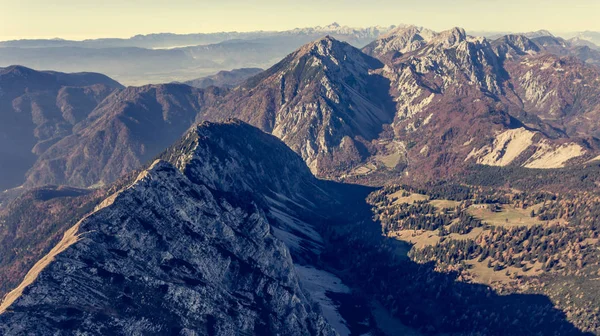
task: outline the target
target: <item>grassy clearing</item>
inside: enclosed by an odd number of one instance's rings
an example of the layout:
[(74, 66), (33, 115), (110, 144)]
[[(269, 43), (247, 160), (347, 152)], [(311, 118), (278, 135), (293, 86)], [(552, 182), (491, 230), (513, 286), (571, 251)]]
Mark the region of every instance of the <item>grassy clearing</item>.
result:
[(389, 195), (387, 195), (387, 197), (390, 201), (396, 198), (398, 199), (393, 203), (396, 204), (400, 204), (405, 203), (412, 204), (418, 201), (424, 201), (429, 200), (429, 196), (415, 193), (413, 193), (408, 196), (402, 196), (404, 192), (405, 191), (401, 190), (399, 191)]
[(377, 167), (373, 164), (370, 163), (363, 165), (356, 168), (348, 175), (352, 176), (360, 176), (369, 174), (377, 170)]
[(515, 275), (520, 276), (534, 276), (539, 275), (543, 272), (542, 269), (543, 264), (539, 262), (532, 264), (527, 264), (526, 271), (522, 269), (511, 266), (499, 271), (495, 271), (491, 268), (487, 267), (488, 259), (483, 261), (471, 260), (464, 262), (471, 267), (468, 272), (472, 277), (472, 282), (490, 285), (495, 283), (507, 284), (515, 280), (513, 278)]
[(429, 203), (435, 207), (440, 211), (444, 209), (451, 208), (453, 209), (461, 204), (459, 203), (461, 202), (455, 201), (441, 199), (439, 200), (433, 200), (429, 202)]
[(401, 160), (404, 156), (401, 152), (396, 152), (388, 155), (379, 155), (375, 157), (375, 161), (376, 160), (384, 164), (388, 169), (392, 169), (396, 167), (401, 161)]
[(485, 231), (483, 227), (479, 227), (477, 228), (473, 228), (470, 232), (466, 234), (452, 233), (447, 236), (447, 239), (462, 240), (470, 239), (474, 240), (478, 237)]
[(399, 240), (413, 244), (415, 248), (423, 248), (423, 247), (436, 245), (440, 240), (438, 230), (434, 231), (416, 230), (401, 230), (399, 231), (391, 232), (388, 236)]
[(387, 154), (380, 154), (375, 156), (374, 160), (383, 164), (387, 169), (392, 169), (398, 166), (406, 156), (406, 149), (404, 143), (395, 141), (387, 142), (389, 141), (380, 142), (381, 145), (385, 145), (385, 149), (383, 152)]
[(531, 226), (546, 223), (530, 215), (532, 210), (539, 210), (541, 204), (534, 206), (526, 209), (516, 208), (510, 205), (503, 205), (501, 211), (495, 212), (486, 208), (482, 208), (478, 205), (473, 205), (467, 210), (471, 215), (490, 225), (507, 227), (524, 226)]
[[(413, 244), (415, 248), (423, 248), (427, 246), (434, 246), (440, 242), (439, 230), (432, 231), (418, 230), (401, 230), (389, 234), (389, 236), (405, 242)], [(471, 239), (475, 239), (484, 232), (484, 228), (474, 228), (469, 234), (463, 234), (453, 233), (446, 236), (446, 239), (462, 240)]]

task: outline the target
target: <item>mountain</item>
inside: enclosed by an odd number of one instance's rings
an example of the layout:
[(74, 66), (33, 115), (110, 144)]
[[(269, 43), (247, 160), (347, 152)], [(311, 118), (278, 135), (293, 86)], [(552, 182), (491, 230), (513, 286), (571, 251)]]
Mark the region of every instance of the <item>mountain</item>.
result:
[(72, 134), (74, 125), (86, 118), (99, 103), (116, 90), (123, 88), (120, 84), (102, 74), (88, 73), (79, 73), (69, 74), (46, 71), (37, 71), (21, 66), (11, 66), (0, 70), (0, 140), (0, 169), (3, 173), (0, 182), (0, 190), (16, 187), (22, 183), (25, 174), (39, 156), (55, 143)]
[(596, 46), (600, 46), (600, 32), (588, 31), (583, 31), (585, 32), (580, 32), (576, 34), (573, 38), (573, 39), (582, 41), (586, 41)]
[(426, 44), (434, 37), (436, 33), (423, 27), (408, 26), (410, 27), (399, 27), (391, 30), (381, 37), (363, 48), (364, 52), (370, 55), (376, 54), (381, 56), (393, 52), (406, 53), (420, 48)]
[[(575, 58), (564, 40), (546, 36), (530, 39), (521, 35), (508, 35), (494, 41), (468, 36), (464, 30), (457, 28), (439, 33), (416, 27), (400, 27), (360, 50), (329, 36), (306, 44), (269, 69), (250, 78), (234, 89), (195, 89), (175, 84), (129, 88), (111, 97), (75, 128), (75, 134), (56, 143), (35, 165), (28, 175), (27, 186), (66, 183), (77, 188), (112, 182), (122, 174), (135, 169), (165, 148), (197, 120), (222, 120), (232, 117), (239, 118), (281, 139), (302, 157), (314, 173), (321, 177), (360, 179), (382, 174), (406, 174), (420, 178), (456, 173), (472, 162), (493, 165), (517, 165), (534, 168), (555, 168), (586, 161), (598, 155), (597, 127), (593, 121), (599, 105), (596, 99), (598, 69)], [(148, 137), (148, 129), (161, 136), (159, 141)]]
[(492, 45), (502, 62), (508, 59), (514, 59), (522, 56), (536, 54), (542, 50), (542, 47), (523, 35), (505, 35), (493, 41)]
[(138, 168), (144, 163), (160, 153), (184, 134), (194, 123), (197, 114), (205, 105), (209, 105), (222, 92), (217, 88), (202, 90), (181, 84), (164, 84), (139, 87), (129, 87), (113, 94), (102, 102), (87, 118), (76, 125), (72, 134), (55, 143), (38, 159), (27, 175), (26, 186), (37, 186), (47, 184), (66, 184), (79, 187), (108, 184), (114, 181), (122, 175)]
[(537, 37), (532, 39), (532, 41), (540, 46), (545, 52), (560, 56), (573, 56), (584, 62), (600, 66), (600, 51), (596, 50), (593, 46), (587, 45), (583, 45), (575, 40), (566, 40), (558, 37), (550, 36), (544, 36), (542, 37)]
[(600, 93), (600, 86), (598, 81), (600, 77), (600, 68), (587, 65), (572, 57), (559, 57), (552, 55), (542, 55), (534, 57), (529, 57), (525, 60), (518, 63), (514, 62), (506, 65), (506, 69), (511, 75), (514, 88), (524, 105), (524, 109), (540, 118), (546, 123), (570, 136), (600, 136), (596, 129), (598, 125), (597, 118), (600, 111), (600, 101), (598, 97)]
[(590, 47), (588, 48), (593, 49), (597, 50), (600, 49), (600, 46), (599, 46), (588, 40), (577, 37), (575, 37), (568, 40), (571, 45), (575, 46), (586, 47)]
[[(371, 207), (364, 199), (374, 189), (314, 179), (303, 160), (279, 140), (237, 120), (229, 120), (224, 123), (201, 123), (141, 170), (93, 192), (69, 189), (43, 188), (25, 195), (0, 215), (0, 220), (11, 225), (0, 227), (0, 235), (6, 231), (21, 234), (33, 225), (38, 233), (28, 241), (9, 239), (0, 248), (25, 255), (37, 262), (26, 276), (19, 265), (8, 268), (0, 257), (0, 278), (8, 274), (24, 280), (0, 304), (0, 332), (4, 335), (20, 334), (23, 330), (37, 334), (103, 334), (169, 334), (228, 335), (240, 330), (248, 334), (325, 335), (336, 334), (345, 335), (369, 333), (391, 335), (399, 333), (513, 334), (523, 330), (540, 333), (580, 334), (548, 300), (538, 295), (497, 295), (486, 286), (459, 282), (454, 273), (437, 273), (431, 264), (416, 264), (406, 257), (407, 247), (381, 235), (381, 223), (373, 221)], [(40, 222), (19, 210), (28, 208), (28, 203), (40, 208), (39, 216), (50, 210), (52, 215)], [(43, 234), (56, 235), (64, 232), (63, 238), (51, 241)]]
[(396, 113), (391, 127), (393, 131), (378, 140), (382, 144), (377, 153), (364, 164), (350, 172), (351, 176), (359, 176), (398, 167), (408, 168), (408, 174), (435, 176), (450, 174), (453, 169), (459, 169), (468, 153), (467, 146), (474, 141), (485, 141), (485, 136), (509, 127), (512, 123), (509, 113), (499, 106), (493, 97), (503, 95), (505, 78), (501, 64), (489, 41), (483, 38), (468, 36), (463, 29), (457, 28), (439, 33), (426, 32), (424, 38), (422, 29), (410, 27), (380, 39), (365, 47), (364, 51), (384, 61), (387, 66), (379, 70), (381, 75), (390, 80), (390, 93), (396, 104)]
[(596, 98), (598, 71), (596, 67), (585, 64), (575, 58), (564, 40), (548, 36), (531, 39), (521, 35), (508, 35), (491, 42), (486, 39), (468, 36), (464, 30), (457, 28), (439, 33), (433, 33), (422, 28), (408, 27), (394, 30), (365, 47), (363, 51), (385, 62), (386, 66), (376, 72), (390, 80), (390, 93), (397, 105), (392, 134), (384, 134), (377, 140), (381, 147), (363, 164), (358, 166), (346, 176), (357, 178), (388, 170), (392, 167), (408, 167), (406, 173), (417, 178), (424, 175), (428, 178), (454, 174), (470, 162), (492, 165), (520, 165), (533, 168), (563, 167), (567, 162), (580, 163), (594, 156), (598, 149), (594, 128), (583, 125), (583, 120), (590, 120), (599, 108)]
[(239, 118), (275, 135), (302, 156), (313, 172), (324, 175), (361, 160), (366, 151), (361, 141), (374, 139), (382, 129), (383, 124), (390, 122), (393, 114), (387, 94), (385, 78), (370, 73), (375, 69), (383, 67), (382, 63), (366, 55), (350, 45), (330, 37), (325, 37), (302, 47), (265, 72), (251, 78), (231, 92), (216, 105), (205, 112), (201, 117), (208, 120), (217, 120), (229, 117)]
[[(133, 333), (160, 334), (166, 333), (212, 335), (227, 335), (234, 331), (255, 334), (322, 335), (335, 334), (300, 284), (300, 277), (294, 266), (287, 246), (273, 234), (273, 221), (258, 203), (262, 199), (245, 192), (261, 186), (297, 199), (308, 189), (295, 188), (293, 182), (310, 183), (312, 177), (303, 162), (275, 139), (238, 123), (223, 125), (204, 125), (191, 132), (177, 145), (165, 154), (173, 163), (158, 159), (122, 188), (104, 200), (66, 232), (62, 240), (34, 266), (21, 285), (6, 297), (0, 309), (0, 330), (3, 335), (19, 334), (23, 329), (40, 334), (52, 333), (127, 334)], [(282, 175), (272, 176), (273, 168), (281, 169)], [(281, 156), (264, 156), (271, 151), (280, 152)], [(228, 165), (220, 164), (221, 160), (229, 161)], [(296, 197), (287, 190), (297, 193)]]
[(362, 47), (393, 27), (380, 27), (352, 28), (334, 23), (323, 27), (301, 28), (285, 31), (227, 32), (203, 34), (160, 34), (138, 35), (128, 39), (102, 39), (78, 41), (71, 41), (58, 39), (48, 40), (21, 40), (0, 42), (0, 66), (18, 63), (29, 67), (45, 69), (54, 69), (67, 72), (92, 71), (104, 73), (128, 85), (140, 85), (170, 82), (208, 75), (224, 69), (258, 67), (263, 68), (270, 67), (286, 55), (305, 44), (329, 34), (338, 39), (346, 41), (358, 47)]
[(547, 30), (537, 30), (539, 31), (528, 32), (520, 34), (521, 35), (531, 39), (533, 38), (546, 37), (554, 37), (554, 35)]
[(234, 69), (230, 71), (221, 71), (216, 74), (209, 76), (187, 81), (184, 82), (184, 84), (194, 87), (202, 89), (211, 86), (230, 88), (234, 87), (240, 84), (248, 78), (253, 76), (263, 71), (263, 69), (257, 68), (244, 68), (240, 69)]

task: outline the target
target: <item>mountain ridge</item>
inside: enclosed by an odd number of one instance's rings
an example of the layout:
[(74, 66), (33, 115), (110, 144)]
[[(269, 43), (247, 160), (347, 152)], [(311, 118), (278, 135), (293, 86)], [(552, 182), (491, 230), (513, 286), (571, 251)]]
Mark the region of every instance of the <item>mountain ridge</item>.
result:
[(11, 66), (0, 70), (0, 137), (3, 141), (0, 145), (0, 152), (3, 159), (0, 164), (6, 178), (0, 181), (0, 189), (3, 190), (21, 185), (23, 175), (32, 165), (36, 158), (43, 154), (52, 144), (71, 134), (75, 125), (87, 117), (96, 106), (113, 92), (123, 87), (119, 83), (102, 74), (92, 73), (82, 73), (68, 74), (50, 71), (38, 71), (22, 66)]
[[(378, 61), (363, 54), (356, 48), (327, 36), (302, 47), (268, 70), (251, 78), (230, 93), (222, 104), (208, 110), (201, 118), (211, 120), (233, 117), (239, 118), (277, 136), (302, 155), (314, 172), (334, 169), (338, 165), (346, 165), (348, 160), (356, 160), (361, 154), (361, 145), (357, 143), (357, 137), (372, 139), (381, 131), (381, 125), (392, 118), (385, 100), (385, 84), (380, 77), (371, 75), (370, 70), (384, 65)], [(299, 119), (296, 114), (306, 116)]]
[[(105, 332), (129, 333), (131, 326), (149, 333), (176, 332), (227, 335), (233, 330), (244, 330), (254, 334), (283, 332), (295, 335), (332, 335), (336, 334), (302, 288), (287, 246), (278, 237), (307, 241), (301, 245), (308, 248), (309, 237), (293, 230), (308, 230), (298, 222), (289, 227), (274, 228), (285, 223), (294, 215), (283, 203), (311, 205), (308, 201), (315, 189), (313, 177), (303, 161), (277, 139), (239, 121), (231, 120), (223, 124), (205, 123), (197, 126), (146, 168), (116, 185), (117, 191), (100, 202), (93, 211), (70, 229), (54, 251), (34, 267), (23, 284), (5, 298), (0, 316), (2, 334), (18, 333), (22, 327), (36, 325), (35, 330), (42, 333), (58, 330), (84, 331), (94, 334)], [(92, 283), (103, 292), (91, 291), (67, 310), (59, 309), (40, 314), (46, 305), (62, 305)], [(42, 303), (33, 297), (43, 292), (50, 294)], [(120, 312), (107, 316), (103, 312), (109, 307)], [(54, 288), (53, 279), (62, 278), (60, 288)], [(150, 295), (163, 302), (158, 309), (155, 299), (147, 301)], [(63, 267), (75, 267), (72, 272), (62, 273)], [(282, 199), (278, 202), (269, 200), (266, 195)], [(265, 151), (280, 154), (266, 157)], [(76, 281), (81, 277), (88, 278), (86, 282)], [(232, 308), (238, 313), (234, 316), (229, 314)], [(111, 320), (110, 326), (102, 321)], [(302, 249), (292, 253), (304, 253)], [(138, 257), (146, 261), (137, 262)]]

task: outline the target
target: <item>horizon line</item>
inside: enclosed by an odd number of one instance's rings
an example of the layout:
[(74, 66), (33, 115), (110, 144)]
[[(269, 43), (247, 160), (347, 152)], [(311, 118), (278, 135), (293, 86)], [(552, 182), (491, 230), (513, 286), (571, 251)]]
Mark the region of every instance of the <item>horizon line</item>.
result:
[[(208, 35), (215, 34), (228, 34), (261, 33), (259, 32), (268, 33), (285, 32), (297, 30), (316, 28), (324, 28), (336, 25), (341, 28), (362, 29), (379, 27), (392, 29), (401, 26), (413, 26), (426, 28), (425, 26), (414, 24), (403, 24), (403, 23), (388, 25), (350, 26), (346, 25), (341, 25), (335, 22), (325, 25), (320, 25), (300, 27), (279, 30), (275, 29), (269, 30), (262, 29), (254, 30), (225, 30), (198, 32), (177, 32), (169, 31), (157, 32), (137, 33), (132, 35), (114, 36), (101, 36), (81, 38), (56, 36), (52, 37), (44, 36), (34, 36), (20, 37), (12, 36), (4, 38), (0, 36), (0, 42), (27, 41), (40, 40), (53, 41), (51, 40), (59, 41), (82, 42), (95, 40), (110, 39), (117, 39), (126, 40), (134, 38), (138, 36), (163, 35), (167, 34), (176, 35), (189, 35), (204, 34)], [(553, 34), (568, 34), (584, 32), (597, 32), (593, 30), (558, 31), (542, 28), (525, 32), (518, 32), (511, 30), (497, 30), (475, 29), (470, 29), (462, 28), (469, 32), (496, 34), (515, 33), (526, 33), (542, 31), (547, 31)]]

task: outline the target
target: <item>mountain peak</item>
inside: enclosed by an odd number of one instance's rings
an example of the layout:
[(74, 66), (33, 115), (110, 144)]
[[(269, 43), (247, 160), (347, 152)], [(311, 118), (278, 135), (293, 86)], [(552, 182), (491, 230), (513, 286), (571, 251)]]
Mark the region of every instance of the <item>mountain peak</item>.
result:
[(325, 36), (307, 44), (303, 46), (295, 53), (297, 57), (302, 57), (306, 55), (318, 56), (333, 59), (339, 58), (343, 58), (346, 53), (351, 53), (350, 48), (354, 49), (348, 43), (340, 41), (336, 39), (330, 35)]
[(494, 41), (492, 44), (497, 54), (502, 58), (512, 58), (523, 55), (532, 54), (538, 53), (540, 50), (539, 46), (527, 37), (523, 35), (510, 34), (501, 37)]
[(51, 75), (46, 72), (39, 71), (20, 65), (12, 65), (4, 68), (0, 68), (0, 76), (8, 76), (14, 78), (19, 78), (31, 80), (33, 81), (34, 79), (39, 80), (43, 78), (48, 81), (52, 80)]
[(434, 38), (437, 34), (430, 30), (412, 25), (410, 26), (400, 26), (391, 30), (387, 33), (364, 48), (362, 51), (370, 55), (377, 54), (382, 55), (391, 52), (397, 52), (404, 53), (416, 50), (422, 47)]
[(465, 40), (466, 40), (467, 35), (464, 29), (459, 27), (455, 27), (445, 31), (440, 32), (434, 39), (434, 43), (442, 45), (444, 47), (448, 47), (453, 46)]
[(528, 38), (544, 37), (546, 36), (551, 37), (555, 37), (552, 33), (547, 30), (541, 29), (543, 30), (539, 30), (531, 32), (523, 33), (522, 35)]
[(369, 56), (347, 43), (339, 41), (330, 36), (325, 36), (302, 47), (266, 71), (251, 78), (232, 92), (228, 101), (215, 108), (211, 108), (204, 114), (203, 119), (221, 120), (227, 116), (235, 116), (281, 139), (304, 159), (313, 172), (323, 174), (332, 167), (347, 164), (350, 160), (357, 160), (361, 154), (355, 147), (352, 138), (372, 139), (381, 132), (382, 125), (391, 121), (393, 114), (393, 104), (386, 93), (389, 89), (386, 80), (371, 71), (383, 68), (383, 63)]
[(11, 72), (19, 73), (28, 72), (33, 72), (34, 70), (30, 68), (20, 65), (9, 65), (11, 66), (5, 67), (0, 69), (0, 74), (5, 74)]
[(305, 45), (306, 46), (312, 46), (325, 43), (329, 45), (332, 45), (336, 43), (343, 44), (345, 44), (345, 42), (340, 41), (331, 36), (331, 35), (328, 34), (316, 40)]

